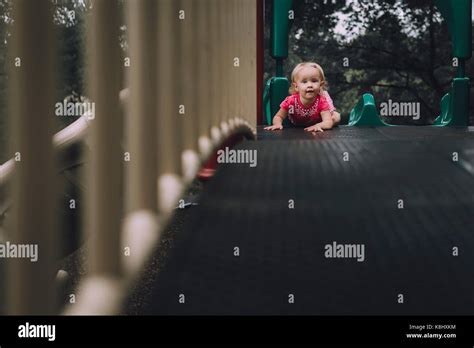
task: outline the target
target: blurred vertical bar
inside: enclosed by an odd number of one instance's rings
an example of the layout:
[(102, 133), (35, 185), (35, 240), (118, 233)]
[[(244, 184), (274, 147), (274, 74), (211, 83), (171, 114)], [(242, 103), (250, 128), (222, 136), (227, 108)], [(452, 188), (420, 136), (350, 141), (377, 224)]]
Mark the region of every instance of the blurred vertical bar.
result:
[(211, 117), (210, 123), (211, 129), (211, 139), (214, 144), (219, 140), (220, 132), (218, 127), (219, 123), (219, 117), (221, 101), (220, 96), (220, 86), (222, 83), (220, 60), (220, 55), (221, 41), (223, 38), (219, 24), (220, 23), (219, 19), (222, 14), (220, 10), (222, 6), (220, 6), (222, 0), (210, 0), (211, 4), (211, 8), (210, 10), (211, 16), (210, 20), (211, 26), (211, 34), (210, 38), (211, 52), (210, 58), (211, 74), (209, 81), (211, 95), (209, 101), (210, 105)]
[(229, 40), (230, 42), (231, 64), (230, 87), (231, 87), (229, 97), (230, 98), (229, 105), (229, 125), (234, 125), (234, 120), (237, 116), (242, 105), (239, 93), (239, 84), (242, 77), (240, 73), (240, 67), (235, 65), (235, 59), (239, 59), (243, 58), (240, 55), (238, 42), (239, 36), (239, 32), (241, 29), (238, 25), (238, 14), (237, 10), (239, 5), (238, 0), (232, 0), (230, 3), (232, 7), (231, 12), (232, 15), (229, 20), (232, 29)]
[(127, 165), (126, 189), (127, 214), (123, 224), (122, 243), (123, 250), (129, 247), (130, 253), (123, 258), (125, 278), (136, 280), (155, 245), (160, 235), (157, 216), (157, 138), (157, 104), (156, 100), (157, 86), (157, 36), (156, 32), (157, 6), (157, 0), (136, 0), (127, 2), (127, 20), (129, 35), (130, 59), (131, 64), (127, 78), (130, 89), (130, 99), (127, 110), (128, 138), (130, 153), (130, 161)]
[(265, 14), (264, 5), (264, 0), (257, 0), (256, 31), (257, 39), (256, 45), (257, 63), (257, 74), (256, 78), (257, 88), (257, 124), (261, 126), (264, 122), (263, 117), (263, 83), (264, 61), (263, 51), (264, 49), (264, 12)]
[(246, 78), (244, 91), (246, 92), (246, 109), (244, 112), (250, 125), (255, 131), (257, 123), (257, 102), (256, 95), (258, 95), (258, 87), (255, 81), (257, 81), (257, 48), (256, 44), (257, 40), (257, 10), (258, 2), (255, 0), (243, 0), (245, 4), (245, 12), (244, 16), (246, 23), (245, 22), (246, 35), (245, 39), (247, 62), (245, 74)]
[(241, 57), (239, 71), (240, 69), (240, 77), (238, 81), (237, 88), (237, 92), (240, 100), (245, 101), (244, 103), (240, 103), (240, 106), (238, 112), (238, 117), (241, 122), (245, 117), (244, 110), (245, 112), (245, 104), (248, 100), (245, 100), (245, 90), (244, 92), (245, 83), (248, 78), (245, 74), (245, 65), (248, 58), (245, 55), (245, 48), (244, 50), (246, 44), (245, 39), (245, 33), (246, 29), (244, 26), (244, 20), (243, 16), (244, 4), (242, 0), (239, 0), (236, 11), (236, 16), (237, 26), (242, 28), (239, 32), (237, 38), (237, 47), (240, 57)]
[(201, 0), (198, 5), (197, 18), (198, 43), (199, 49), (197, 53), (197, 64), (198, 68), (196, 97), (197, 101), (199, 145), (200, 153), (206, 157), (208, 156), (211, 150), (210, 138), (209, 136), (211, 112), (211, 98), (212, 100), (211, 87), (212, 82), (211, 49), (211, 0)]
[(247, 113), (246, 115), (247, 108), (245, 104), (249, 102), (246, 98), (247, 94), (244, 88), (248, 88), (248, 80), (249, 76), (246, 75), (248, 71), (247, 69), (249, 58), (247, 54), (246, 48), (248, 44), (247, 39), (247, 28), (245, 28), (246, 23), (246, 19), (244, 15), (244, 11), (246, 10), (246, 0), (240, 0), (238, 4), (237, 13), (237, 19), (239, 27), (243, 29), (239, 32), (238, 43), (239, 54), (241, 55), (241, 61), (240, 70), (244, 78), (239, 80), (239, 98), (246, 101), (242, 103), (242, 107), (239, 110), (239, 119), (240, 117), (244, 123), (247, 118)]
[(188, 182), (192, 180), (198, 169), (199, 164), (199, 160), (197, 148), (198, 142), (198, 123), (197, 119), (198, 113), (197, 109), (198, 79), (198, 73), (199, 65), (197, 59), (198, 53), (200, 49), (198, 42), (198, 21), (197, 17), (198, 7), (203, 6), (203, 2), (192, 0), (182, 0), (181, 5), (184, 12), (184, 19), (180, 20), (181, 32), (181, 38), (179, 39), (180, 51), (180, 72), (179, 76), (180, 88), (180, 104), (184, 105), (184, 114), (179, 114), (182, 132), (184, 149), (182, 156), (183, 173), (184, 179)]
[(156, 168), (157, 164), (156, 119), (157, 108), (156, 97), (156, 45), (157, 41), (156, 30), (156, 0), (134, 0), (128, 2), (129, 43), (130, 51), (130, 65), (128, 78), (130, 89), (130, 100), (128, 104), (127, 116), (130, 150), (130, 161), (127, 165), (128, 172), (127, 185), (127, 211), (145, 210), (156, 211), (157, 205), (157, 172)]
[[(220, 19), (219, 31), (223, 34), (222, 40), (219, 42), (222, 46), (221, 54), (220, 58), (221, 62), (222, 70), (221, 78), (222, 82), (220, 90), (221, 94), (220, 98), (221, 104), (219, 126), (221, 126), (221, 130), (225, 130), (222, 127), (228, 119), (229, 111), (231, 108), (230, 103), (231, 99), (230, 96), (232, 80), (231, 79), (233, 64), (233, 53), (231, 48), (233, 37), (232, 32), (240, 29), (232, 27), (232, 11), (233, 5), (232, 0), (228, 0), (226, 1), (220, 1), (222, 8), (222, 13)], [(223, 133), (224, 137), (227, 134)]]
[(158, 204), (160, 212), (169, 212), (174, 206), (181, 189), (181, 179), (182, 167), (181, 156), (183, 147), (182, 134), (178, 117), (183, 116), (179, 114), (180, 96), (184, 93), (180, 89), (179, 79), (181, 72), (179, 64), (180, 58), (180, 46), (176, 39), (181, 37), (179, 21), (181, 7), (180, 0), (159, 0), (157, 3), (158, 7), (157, 16), (158, 46), (158, 54), (157, 58), (158, 66), (158, 88), (157, 92), (158, 110), (157, 138), (158, 142), (158, 175), (159, 179), (158, 194)]
[(255, 0), (243, 0), (241, 3), (241, 14), (243, 25), (245, 29), (242, 34), (242, 49), (245, 60), (243, 69), (246, 79), (242, 83), (242, 98), (246, 100), (246, 104), (242, 112), (242, 115), (245, 121), (249, 122), (251, 117), (255, 117), (256, 109), (252, 109), (247, 104), (252, 104), (252, 102), (255, 98), (257, 87), (256, 89), (255, 79), (251, 73), (251, 66), (253, 57), (250, 50), (252, 44), (254, 44), (254, 40), (249, 35), (251, 28), (247, 27), (252, 24), (250, 19), (253, 14), (252, 12), (257, 10), (252, 9), (251, 3), (255, 2)]
[(87, 167), (86, 218), (85, 228), (89, 238), (89, 271), (91, 275), (119, 276), (121, 272), (120, 261), (121, 252), (120, 247), (120, 238), (122, 207), (122, 175), (124, 156), (121, 146), (122, 132), (122, 117), (119, 105), (119, 98), (121, 74), (121, 54), (119, 44), (119, 27), (120, 23), (119, 2), (115, 0), (95, 0), (89, 25), (88, 48), (90, 67), (88, 72), (89, 94), (96, 107), (96, 114), (91, 126), (91, 143), (89, 163)]
[(54, 313), (56, 300), (54, 288), (56, 239), (54, 224), (54, 216), (56, 199), (53, 183), (54, 170), (52, 144), (55, 88), (53, 30), (51, 4), (50, 0), (15, 0), (13, 14), (14, 21), (10, 57), (10, 116), (12, 123), (12, 149), (17, 159), (13, 190), (13, 233), (10, 243), (37, 244), (38, 258), (37, 262), (33, 262), (28, 258), (9, 259), (7, 285), (8, 313), (18, 315), (46, 315)]

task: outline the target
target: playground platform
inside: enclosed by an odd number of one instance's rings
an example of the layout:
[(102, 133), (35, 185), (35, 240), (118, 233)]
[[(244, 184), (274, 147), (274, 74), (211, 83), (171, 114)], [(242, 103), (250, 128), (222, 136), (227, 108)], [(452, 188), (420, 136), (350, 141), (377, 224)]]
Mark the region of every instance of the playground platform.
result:
[[(160, 272), (145, 271), (142, 280), (150, 285), (142, 290), (143, 302), (137, 314), (183, 315), (455, 315), (471, 314), (474, 310), (474, 236), (471, 225), (474, 214), (474, 128), (424, 127), (393, 127), (363, 128), (342, 126), (316, 135), (296, 128), (271, 133), (259, 128), (258, 141), (243, 141), (236, 149), (256, 150), (258, 155), (257, 167), (251, 167), (247, 164), (221, 164), (215, 176), (204, 189), (198, 206), (191, 208), (183, 228), (176, 233), (174, 245)], [(326, 246), (335, 244), (364, 245), (364, 258), (325, 257)]]

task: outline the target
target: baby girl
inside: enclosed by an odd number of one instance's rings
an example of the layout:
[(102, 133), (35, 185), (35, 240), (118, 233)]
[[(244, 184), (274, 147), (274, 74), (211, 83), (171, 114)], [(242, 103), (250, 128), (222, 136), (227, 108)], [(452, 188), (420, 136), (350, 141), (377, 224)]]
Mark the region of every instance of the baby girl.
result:
[(280, 109), (273, 118), (273, 125), (264, 128), (267, 130), (278, 130), (283, 128), (282, 123), (284, 119), (288, 116), (290, 121), (297, 126), (306, 126), (304, 130), (314, 132), (327, 130), (332, 128), (340, 122), (340, 115), (336, 110), (328, 93), (325, 89), (326, 82), (323, 70), (320, 65), (312, 62), (305, 62), (297, 65), (293, 70), (291, 76), (292, 83), (289, 91), (291, 95), (286, 98), (280, 105)]

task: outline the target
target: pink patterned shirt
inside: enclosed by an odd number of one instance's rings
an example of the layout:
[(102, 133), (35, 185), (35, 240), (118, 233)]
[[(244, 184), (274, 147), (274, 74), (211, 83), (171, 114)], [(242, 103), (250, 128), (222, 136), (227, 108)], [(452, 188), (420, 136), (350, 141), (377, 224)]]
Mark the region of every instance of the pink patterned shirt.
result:
[(321, 95), (317, 95), (313, 102), (309, 105), (306, 106), (302, 104), (298, 92), (287, 97), (280, 105), (280, 107), (288, 112), (289, 120), (294, 124), (300, 126), (308, 126), (313, 125), (322, 121), (321, 114), (322, 111), (329, 111), (331, 112), (335, 110), (332, 100), (327, 91), (323, 91)]

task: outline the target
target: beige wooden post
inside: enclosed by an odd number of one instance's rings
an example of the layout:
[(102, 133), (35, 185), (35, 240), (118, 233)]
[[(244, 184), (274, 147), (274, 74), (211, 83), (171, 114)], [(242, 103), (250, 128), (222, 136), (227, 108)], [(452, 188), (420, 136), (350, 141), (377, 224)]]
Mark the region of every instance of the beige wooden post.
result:
[(168, 213), (175, 207), (182, 190), (182, 164), (181, 159), (183, 147), (182, 131), (179, 127), (179, 112), (180, 98), (183, 94), (178, 83), (181, 73), (181, 68), (179, 64), (180, 46), (176, 40), (181, 37), (180, 32), (182, 28), (179, 22), (183, 14), (180, 0), (161, 0), (157, 1), (158, 9), (157, 14), (158, 54), (157, 60), (158, 66), (158, 88), (157, 92), (158, 110), (157, 138), (158, 142), (158, 202), (159, 212)]
[(244, 80), (240, 81), (240, 90), (241, 98), (245, 99), (246, 101), (239, 113), (239, 117), (245, 122), (249, 117), (247, 103), (249, 103), (247, 90), (248, 86), (247, 80), (251, 81), (250, 80), (251, 76), (248, 75), (249, 70), (248, 69), (249, 61), (250, 57), (248, 55), (248, 47), (250, 43), (246, 41), (249, 39), (247, 34), (249, 29), (244, 26), (248, 24), (248, 19), (249, 13), (245, 13), (249, 10), (248, 3), (246, 0), (241, 0), (239, 6), (239, 21), (244, 29), (242, 31), (240, 34), (240, 47), (244, 60), (242, 66), (243, 75), (246, 76)]
[(29, 1), (25, 0), (15, 0), (13, 14), (14, 22), (9, 61), (10, 73), (10, 108), (9, 112), (12, 123), (12, 150), (16, 166), (14, 176), (12, 235), (9, 242), (13, 244), (26, 244), (29, 251), (25, 258), (10, 258), (7, 279), (7, 310), (9, 314), (22, 315), (46, 315), (54, 313), (56, 301), (54, 287), (57, 235), (54, 226), (54, 217), (56, 198), (53, 182), (54, 171), (53, 165), (52, 138), (53, 134), (55, 79), (52, 16), (50, 0)]
[(231, 124), (234, 129), (237, 124), (237, 118), (241, 116), (243, 105), (245, 102), (242, 98), (242, 79), (245, 78), (242, 73), (240, 65), (242, 58), (241, 41), (242, 23), (240, 20), (240, 12), (239, 12), (241, 4), (238, 0), (233, 0), (233, 6), (234, 6), (232, 19), (233, 23), (232, 28), (239, 28), (239, 30), (234, 30), (233, 44), (232, 51), (233, 57), (239, 58), (239, 66), (232, 70), (236, 72), (233, 76), (233, 91), (235, 107), (234, 111), (232, 115), (232, 120)]
[(241, 57), (240, 74), (238, 82), (239, 90), (239, 99), (246, 101), (239, 106), (238, 115), (239, 122), (242, 122), (245, 117), (246, 106), (249, 101), (246, 99), (246, 95), (245, 90), (248, 87), (247, 82), (249, 78), (246, 68), (248, 63), (248, 58), (247, 53), (245, 49), (248, 44), (247, 40), (246, 33), (247, 28), (243, 27), (246, 25), (245, 20), (246, 13), (244, 13), (245, 7), (245, 1), (238, 1), (237, 17), (239, 25), (243, 28), (239, 33), (238, 43), (238, 47), (239, 53)]
[(211, 96), (209, 102), (212, 116), (210, 124), (211, 128), (211, 139), (213, 144), (216, 144), (220, 139), (220, 130), (219, 126), (220, 114), (220, 106), (222, 102), (220, 90), (223, 80), (221, 69), (221, 41), (223, 40), (223, 36), (220, 30), (220, 21), (222, 4), (222, 0), (211, 0), (211, 17), (210, 21), (211, 25), (211, 36), (210, 34), (211, 42), (211, 55), (210, 59), (211, 71), (210, 82)]
[(186, 183), (192, 181), (199, 167), (198, 142), (198, 122), (197, 97), (199, 80), (198, 79), (198, 71), (199, 67), (197, 59), (198, 53), (200, 49), (198, 41), (198, 8), (204, 4), (194, 0), (182, 0), (182, 9), (185, 15), (184, 19), (180, 20), (179, 24), (181, 28), (181, 35), (179, 39), (180, 51), (180, 73), (179, 80), (180, 86), (179, 99), (184, 108), (184, 114), (179, 115), (183, 139), (183, 149), (182, 158), (183, 176)]
[(246, 74), (247, 77), (245, 90), (248, 96), (248, 103), (246, 103), (248, 109), (245, 113), (250, 126), (256, 135), (257, 101), (257, 87), (255, 83), (257, 76), (257, 49), (256, 45), (257, 35), (257, 2), (253, 0), (245, 0), (246, 6), (245, 16), (246, 22), (245, 26), (247, 31), (247, 53), (249, 61)]
[(87, 73), (87, 92), (91, 102), (95, 103), (95, 113), (91, 121), (89, 138), (90, 154), (85, 164), (86, 182), (85, 217), (84, 230), (88, 237), (88, 250), (87, 255), (88, 273), (78, 288), (76, 302), (68, 307), (64, 313), (77, 315), (118, 314), (124, 290), (122, 286), (123, 276), (121, 241), (123, 202), (123, 173), (124, 163), (128, 157), (121, 145), (123, 124), (120, 98), (123, 64), (118, 40), (120, 20), (119, 3), (114, 0), (102, 0), (95, 2), (88, 25), (87, 44), (89, 65)]
[(89, 93), (92, 101), (95, 105), (96, 114), (91, 126), (91, 145), (89, 163), (87, 167), (86, 220), (85, 229), (89, 236), (90, 251), (88, 257), (90, 276), (117, 276), (121, 275), (120, 262), (120, 237), (122, 210), (122, 173), (125, 156), (120, 144), (122, 137), (122, 119), (119, 101), (120, 84), (122, 68), (121, 54), (118, 41), (120, 20), (118, 2), (114, 0), (102, 0), (94, 2), (88, 36), (88, 45), (90, 64), (90, 68), (88, 72)]
[(211, 7), (212, 5), (210, 0), (200, 0), (197, 12), (197, 20), (198, 44), (199, 48), (197, 52), (197, 59), (198, 73), (196, 87), (196, 92), (198, 117), (199, 151), (202, 158), (207, 158), (211, 151), (210, 131), (212, 114), (212, 98), (211, 89), (214, 82), (212, 79), (212, 67), (211, 44), (212, 46), (211, 37), (213, 28), (211, 26)]
[(127, 78), (130, 89), (130, 98), (126, 115), (130, 157), (129, 161), (125, 162), (128, 174), (126, 178), (128, 213), (124, 222), (122, 238), (123, 264), (127, 281), (131, 282), (136, 280), (144, 264), (160, 237), (160, 231), (156, 214), (157, 210), (157, 115), (158, 111), (156, 99), (157, 87), (157, 37), (156, 30), (157, 2), (153, 0), (135, 0), (128, 2), (127, 20), (129, 33), (130, 63)]
[(245, 125), (255, 130), (256, 126), (256, 121), (257, 105), (256, 96), (257, 92), (255, 84), (256, 78), (256, 35), (257, 5), (254, 0), (241, 0), (241, 17), (243, 29), (241, 40), (243, 44), (242, 46), (243, 54), (245, 57), (245, 61), (243, 65), (243, 73), (245, 79), (242, 83), (242, 94), (246, 102), (242, 111), (242, 116)]
[(233, 26), (241, 29), (234, 32), (234, 50), (233, 57), (238, 58), (238, 66), (233, 68), (233, 70), (238, 72), (235, 76), (233, 86), (234, 84), (234, 92), (235, 100), (239, 100), (234, 114), (234, 118), (233, 125), (237, 126), (241, 123), (242, 111), (247, 101), (243, 99), (242, 90), (242, 82), (246, 77), (244, 74), (243, 64), (245, 64), (245, 60), (246, 58), (243, 54), (242, 46), (244, 45), (242, 41), (244, 37), (243, 34), (245, 32), (245, 28), (243, 26), (242, 15), (241, 11), (242, 1), (232, 0), (234, 8), (234, 14), (233, 18), (234, 22)]
[(128, 175), (127, 186), (128, 211), (148, 210), (155, 211), (157, 207), (157, 184), (156, 180), (157, 174), (157, 133), (157, 105), (156, 101), (157, 75), (156, 45), (157, 41), (156, 30), (156, 0), (137, 0), (128, 2), (128, 11), (130, 59), (130, 66), (128, 70), (128, 84), (130, 88), (130, 99), (128, 105), (127, 116), (130, 162), (125, 162)]
[(222, 73), (221, 78), (222, 82), (221, 91), (221, 104), (219, 124), (223, 138), (228, 136), (229, 132), (227, 120), (228, 120), (229, 114), (232, 108), (231, 103), (232, 100), (231, 95), (233, 89), (233, 82), (232, 78), (233, 74), (233, 54), (232, 50), (234, 33), (240, 29), (238, 28), (232, 27), (233, 7), (233, 0), (222, 2), (222, 14), (220, 17), (220, 21), (219, 30), (223, 36), (219, 44), (222, 45), (221, 57)]

